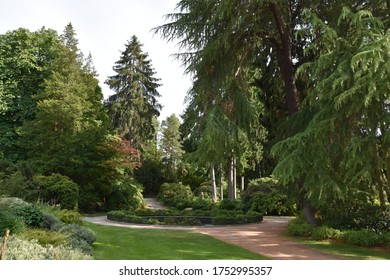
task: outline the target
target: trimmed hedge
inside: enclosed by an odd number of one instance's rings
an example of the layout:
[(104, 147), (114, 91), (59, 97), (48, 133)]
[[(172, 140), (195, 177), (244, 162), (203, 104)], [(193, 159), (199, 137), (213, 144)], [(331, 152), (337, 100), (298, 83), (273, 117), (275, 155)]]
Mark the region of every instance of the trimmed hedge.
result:
[[(256, 212), (249, 212), (245, 214), (241, 211), (232, 211), (204, 212), (199, 211), (192, 213), (192, 211), (181, 211), (159, 210), (155, 211), (149, 210), (145, 211), (140, 211), (131, 212), (121, 211), (112, 211), (107, 214), (107, 219), (115, 221), (131, 223), (152, 224), (169, 224), (192, 225), (199, 225), (212, 224), (216, 225), (239, 224), (262, 222), (263, 218), (263, 215)], [(145, 213), (151, 214), (155, 215), (145, 215)], [(203, 215), (196, 215), (198, 214), (205, 214)]]

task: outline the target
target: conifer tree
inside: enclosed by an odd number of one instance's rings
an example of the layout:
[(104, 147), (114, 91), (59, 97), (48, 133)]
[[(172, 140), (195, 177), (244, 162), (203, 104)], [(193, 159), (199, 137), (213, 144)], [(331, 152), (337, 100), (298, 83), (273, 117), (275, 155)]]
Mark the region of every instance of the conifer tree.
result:
[(175, 174), (179, 164), (181, 162), (181, 158), (184, 152), (182, 148), (181, 138), (180, 131), (180, 121), (178, 117), (174, 114), (173, 114), (162, 121), (161, 125), (162, 135), (161, 139), (160, 148), (162, 152), (164, 162), (166, 166), (167, 174), (170, 180), (175, 180)]
[(133, 36), (129, 42), (125, 45), (125, 49), (122, 53), (120, 58), (116, 63), (113, 69), (116, 73), (116, 75), (109, 77), (106, 82), (115, 93), (106, 100), (106, 104), (112, 125), (117, 133), (125, 136), (130, 142), (133, 147), (141, 148), (146, 144), (147, 140), (153, 139), (154, 133), (153, 118), (158, 117), (161, 107), (157, 99), (160, 95), (156, 89), (160, 86), (159, 79), (155, 77), (156, 73), (152, 67), (152, 64), (148, 57), (148, 54), (142, 51), (142, 46), (137, 37)]

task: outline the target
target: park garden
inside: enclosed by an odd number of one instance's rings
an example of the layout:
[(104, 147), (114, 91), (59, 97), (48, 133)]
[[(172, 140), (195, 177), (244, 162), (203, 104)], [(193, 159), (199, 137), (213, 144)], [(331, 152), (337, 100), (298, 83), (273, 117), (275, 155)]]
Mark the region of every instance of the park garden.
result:
[[(129, 223), (190, 226), (260, 223), (264, 216), (294, 216), (286, 232), (298, 241), (320, 249), (319, 243), (310, 245), (311, 241), (356, 247), (361, 257), (373, 248), (381, 252), (381, 258), (389, 258), (390, 234), (390, 9), (388, 1), (293, 1), (181, 0), (174, 13), (167, 15), (166, 22), (153, 30), (156, 36), (178, 43), (182, 52), (175, 54), (194, 83), (187, 93), (185, 110), (181, 116), (172, 115), (160, 121), (159, 87), (161, 82), (143, 45), (136, 36), (129, 37), (113, 67), (115, 74), (104, 81), (114, 93), (105, 99), (90, 55), (84, 55), (79, 48), (75, 27), (69, 22), (62, 33), (43, 27), (35, 32), (22, 28), (0, 34), (0, 233), (3, 237), (2, 258), (11, 259), (260, 259), (265, 257), (205, 236), (189, 232), (113, 229), (83, 222), (81, 217), (104, 214), (111, 220)], [(154, 211), (147, 208), (143, 197), (155, 197), (168, 208)], [(158, 240), (145, 256), (140, 248), (149, 248), (151, 240)], [(122, 255), (120, 248), (135, 249)]]

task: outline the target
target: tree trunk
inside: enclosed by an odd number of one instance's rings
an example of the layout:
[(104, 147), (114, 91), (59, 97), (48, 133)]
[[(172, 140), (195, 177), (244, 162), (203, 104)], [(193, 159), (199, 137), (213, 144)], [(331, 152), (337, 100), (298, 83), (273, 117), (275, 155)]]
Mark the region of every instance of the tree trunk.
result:
[(233, 190), (233, 163), (232, 158), (229, 158), (228, 163), (228, 198), (229, 200), (233, 200), (234, 199)]
[[(299, 111), (297, 98), (298, 94), (295, 81), (295, 72), (292, 57), (292, 41), (291, 18), (290, 11), (285, 15), (283, 15), (278, 4), (271, 2), (270, 6), (277, 28), (280, 38), (280, 44), (276, 46), (277, 59), (278, 63), (284, 83), (286, 104), (288, 114), (290, 118)], [(317, 225), (314, 209), (310, 205), (306, 195), (306, 191), (303, 187), (303, 181), (300, 181), (298, 185), (298, 189), (300, 196), (300, 203), (305, 215), (306, 221), (312, 225)]]
[(221, 202), (224, 198), (223, 183), (222, 185), (223, 177), (223, 171), (222, 164), (220, 164), (219, 171), (220, 175), (219, 178), (220, 194), (220, 200)]
[(243, 175), (241, 178), (241, 192), (243, 192), (245, 188), (245, 179)]
[(214, 165), (212, 162), (210, 165), (210, 171), (212, 194), (212, 200), (215, 204), (217, 201), (217, 188), (216, 184), (215, 173)]
[(237, 163), (237, 159), (234, 155), (233, 157), (233, 161), (232, 159), (233, 165), (233, 177), (232, 175), (233, 181), (233, 200), (236, 200), (237, 198), (237, 166), (236, 161)]
[(298, 184), (299, 191), (300, 205), (304, 213), (305, 218), (307, 222), (308, 223), (313, 226), (317, 226), (318, 225), (317, 221), (315, 217), (315, 211), (309, 203), (306, 197), (306, 190), (305, 190), (303, 185), (303, 181), (300, 181)]

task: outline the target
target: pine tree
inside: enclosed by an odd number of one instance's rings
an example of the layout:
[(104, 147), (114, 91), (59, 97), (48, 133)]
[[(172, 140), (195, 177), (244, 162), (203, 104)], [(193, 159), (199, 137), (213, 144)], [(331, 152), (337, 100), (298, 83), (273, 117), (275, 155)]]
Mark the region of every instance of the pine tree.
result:
[(156, 89), (160, 86), (159, 81), (155, 76), (156, 73), (153, 68), (147, 53), (143, 53), (141, 45), (136, 36), (133, 36), (129, 42), (125, 45), (126, 49), (122, 53), (120, 59), (116, 63), (113, 69), (117, 74), (108, 78), (106, 82), (115, 93), (106, 100), (106, 104), (112, 124), (115, 129), (116, 133), (124, 135), (130, 142), (133, 147), (141, 148), (146, 144), (147, 140), (153, 139), (154, 133), (153, 118), (159, 116), (159, 110), (162, 108), (157, 99), (160, 95)]
[(161, 122), (162, 136), (160, 146), (163, 156), (163, 160), (166, 166), (168, 176), (170, 180), (174, 180), (176, 171), (180, 162), (181, 162), (181, 158), (184, 152), (182, 148), (181, 138), (180, 131), (180, 121), (178, 117), (174, 113)]

